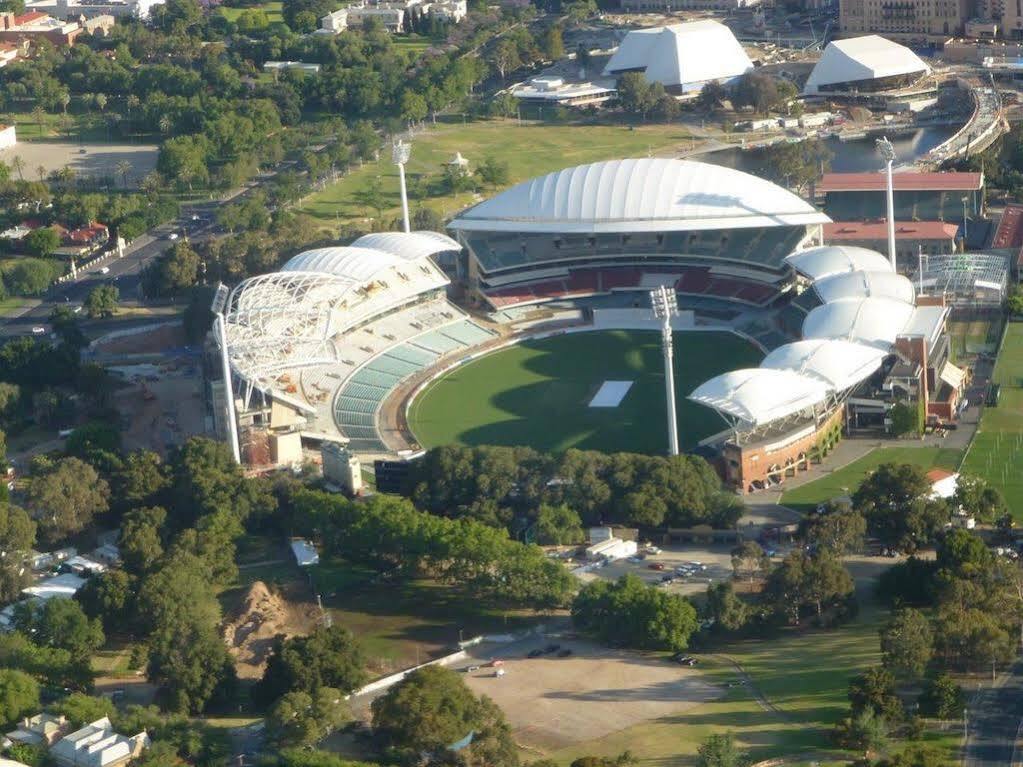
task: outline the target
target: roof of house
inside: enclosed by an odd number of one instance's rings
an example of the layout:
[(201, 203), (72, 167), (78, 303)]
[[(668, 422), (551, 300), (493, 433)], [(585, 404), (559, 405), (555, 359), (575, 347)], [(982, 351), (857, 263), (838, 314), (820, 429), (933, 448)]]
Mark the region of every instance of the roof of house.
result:
[(108, 229), (106, 225), (94, 222), (86, 226), (69, 231), (67, 236), (71, 241), (81, 243), (86, 243), (90, 242), (97, 237), (108, 233)]
[[(984, 181), (984, 174), (980, 172), (893, 172), (893, 191), (976, 191), (982, 188)], [(886, 174), (882, 172), (859, 172), (855, 173), (825, 173), (815, 187), (816, 191), (821, 193), (874, 191), (881, 192), (886, 191)]]
[(20, 26), (47, 18), (49, 14), (39, 11), (29, 11), (20, 15), (16, 15), (13, 20), (15, 26)]
[[(823, 229), (824, 240), (831, 241), (887, 240), (887, 223), (882, 222), (837, 222), (824, 224)], [(924, 239), (949, 240), (955, 238), (959, 227), (955, 223), (936, 221), (920, 221), (918, 222), (896, 222), (895, 239)]]

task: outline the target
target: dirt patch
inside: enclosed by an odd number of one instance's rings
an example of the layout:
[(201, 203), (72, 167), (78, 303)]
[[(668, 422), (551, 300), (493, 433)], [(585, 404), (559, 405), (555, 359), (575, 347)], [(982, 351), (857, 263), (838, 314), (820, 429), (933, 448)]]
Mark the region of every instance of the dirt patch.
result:
[(153, 353), (160, 354), (169, 349), (185, 346), (186, 340), (183, 325), (179, 322), (167, 322), (138, 332), (121, 335), (110, 334), (102, 337), (92, 343), (92, 351), (97, 354), (146, 354)]
[(261, 678), (268, 657), (278, 637), (287, 637), (310, 633), (315, 623), (314, 611), (307, 606), (293, 605), (279, 594), (269, 589), (263, 581), (256, 581), (248, 588), (234, 617), (224, 626), (224, 638), (235, 659), (239, 678)]

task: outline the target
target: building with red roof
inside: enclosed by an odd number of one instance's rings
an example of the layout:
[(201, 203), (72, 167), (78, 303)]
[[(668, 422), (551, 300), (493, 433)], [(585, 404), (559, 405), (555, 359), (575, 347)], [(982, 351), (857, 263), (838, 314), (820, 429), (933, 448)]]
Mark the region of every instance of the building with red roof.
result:
[(62, 21), (40, 11), (30, 11), (19, 15), (8, 12), (0, 12), (0, 42), (17, 43), (44, 38), (56, 45), (71, 45), (83, 30), (80, 24), (74, 21)]
[[(915, 267), (918, 254), (922, 252), (929, 255), (954, 253), (959, 224), (937, 221), (896, 221), (896, 251), (900, 265), (910, 265)], [(858, 222), (842, 221), (823, 225), (823, 237), (827, 244), (859, 246), (885, 253), (888, 251), (887, 236), (887, 223), (883, 220)]]
[[(983, 214), (984, 173), (962, 172), (901, 172), (893, 174), (895, 217), (897, 221), (953, 221), (961, 223), (965, 217), (972, 218)], [(886, 218), (886, 175), (881, 172), (869, 173), (826, 173), (814, 189), (826, 213), (835, 221), (863, 221)]]

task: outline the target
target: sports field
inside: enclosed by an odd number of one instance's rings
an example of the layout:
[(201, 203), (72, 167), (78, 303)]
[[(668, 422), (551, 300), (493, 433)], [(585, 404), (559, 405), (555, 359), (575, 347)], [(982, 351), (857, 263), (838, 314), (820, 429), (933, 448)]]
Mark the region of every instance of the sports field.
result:
[[(456, 368), (429, 386), (414, 402), (409, 415), (410, 428), (424, 447), (455, 443), (474, 445), (528, 445), (544, 451), (562, 451), (570, 448), (651, 453), (666, 453), (664, 382), (659, 333), (645, 331), (597, 331), (523, 342)], [(762, 356), (758, 350), (734, 334), (711, 332), (684, 332), (675, 334), (675, 373), (681, 446), (686, 449), (727, 426), (717, 413), (683, 398), (706, 379), (729, 370), (756, 365)], [(633, 383), (615, 407), (590, 407), (590, 402), (606, 381)]]
[(998, 406), (984, 408), (979, 428), (963, 462), (962, 471), (984, 477), (1002, 492), (1016, 520), (1023, 521), (1023, 473), (1018, 469), (1023, 458), (1023, 323), (1010, 323), (994, 371), (993, 380), (1001, 386)]

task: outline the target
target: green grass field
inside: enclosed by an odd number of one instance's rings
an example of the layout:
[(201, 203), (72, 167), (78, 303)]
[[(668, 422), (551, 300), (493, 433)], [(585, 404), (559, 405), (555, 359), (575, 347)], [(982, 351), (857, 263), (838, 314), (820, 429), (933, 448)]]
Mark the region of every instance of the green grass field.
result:
[(272, 0), (255, 6), (243, 8), (238, 8), (223, 6), (219, 7), (218, 12), (229, 21), (234, 22), (244, 13), (251, 10), (262, 10), (267, 16), (270, 23), (279, 22), (283, 20), (282, 13), (282, 0)]
[[(488, 156), (508, 163), (512, 184), (549, 172), (578, 164), (616, 158), (671, 154), (689, 145), (689, 134), (678, 125), (639, 126), (632, 130), (623, 126), (544, 125), (497, 119), (473, 123), (437, 124), (413, 139), (411, 157), (408, 167), (413, 209), (426, 205), (447, 217), (478, 200), (470, 193), (416, 199), (416, 187), (427, 177), (439, 180), (445, 164), (459, 151), (469, 160), (471, 168)], [(380, 177), (388, 202), (382, 218), (389, 219), (400, 214), (399, 186), (396, 167), (382, 154), (381, 161), (364, 164), (333, 185), (306, 198), (299, 207), (300, 211), (331, 225), (342, 219), (359, 219), (375, 215), (374, 211), (358, 205), (352, 197), (374, 177)], [(497, 190), (486, 190), (482, 196), (490, 196)]]
[[(436, 381), (415, 400), (409, 415), (410, 427), (425, 447), (454, 443), (465, 444), (529, 445), (541, 450), (562, 451), (569, 448), (664, 453), (666, 448), (665, 410), (660, 342), (658, 333), (635, 331), (600, 331), (524, 342), (458, 367)], [(717, 413), (683, 398), (699, 384), (718, 373), (757, 364), (762, 355), (740, 337), (724, 333), (689, 332), (675, 334), (675, 371), (681, 444), (686, 448), (727, 426)], [(635, 382), (618, 407), (590, 408), (587, 403), (606, 380), (627, 380)]]
[(998, 407), (984, 407), (979, 428), (963, 462), (962, 471), (984, 477), (1001, 491), (1017, 521), (1023, 521), (1023, 475), (1018, 469), (1023, 453), (1023, 358), (1023, 323), (1010, 323), (1006, 331), (1005, 340), (996, 364), (993, 379), (1001, 388)]
[(835, 498), (852, 494), (864, 478), (883, 463), (907, 463), (921, 466), (925, 469), (938, 468), (954, 470), (959, 466), (962, 455), (960, 450), (932, 447), (893, 447), (875, 449), (865, 456), (816, 480), (784, 493), (781, 502), (785, 505), (798, 510), (810, 510), (818, 504)]
[(966, 360), (979, 353), (992, 353), (996, 351), (1002, 328), (1002, 321), (977, 320), (965, 322), (949, 322), (948, 327), (952, 357), (954, 362)]

